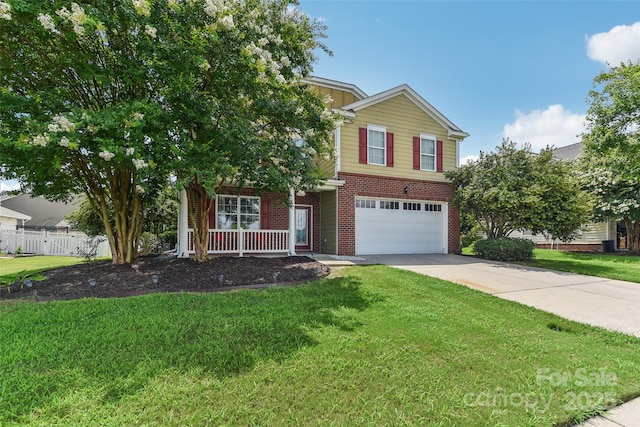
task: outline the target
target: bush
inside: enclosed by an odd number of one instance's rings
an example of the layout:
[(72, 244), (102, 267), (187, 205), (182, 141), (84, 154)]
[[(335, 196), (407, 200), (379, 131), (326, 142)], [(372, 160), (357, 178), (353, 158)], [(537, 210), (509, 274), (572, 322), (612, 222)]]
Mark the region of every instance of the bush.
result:
[(473, 246), (473, 250), (475, 254), (487, 259), (502, 261), (528, 261), (534, 259), (534, 250), (535, 244), (530, 240), (518, 238), (508, 238), (502, 237), (500, 238), (491, 238), (475, 242)]
[(159, 238), (152, 233), (148, 232), (143, 232), (140, 237), (139, 241), (138, 254), (141, 255), (145, 255), (153, 253), (161, 253), (161, 242)]
[(477, 241), (481, 239), (483, 237), (479, 236), (476, 232), (472, 232), (470, 233), (461, 235), (461, 238), (462, 248), (471, 246)]

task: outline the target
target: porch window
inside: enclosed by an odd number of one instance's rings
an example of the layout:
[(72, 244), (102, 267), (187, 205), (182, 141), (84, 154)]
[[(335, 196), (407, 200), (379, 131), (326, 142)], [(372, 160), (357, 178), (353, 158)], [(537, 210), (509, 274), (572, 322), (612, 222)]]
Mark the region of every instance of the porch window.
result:
[(260, 230), (260, 198), (247, 196), (232, 196), (220, 195), (217, 199), (217, 229), (237, 229), (239, 228), (253, 230)]

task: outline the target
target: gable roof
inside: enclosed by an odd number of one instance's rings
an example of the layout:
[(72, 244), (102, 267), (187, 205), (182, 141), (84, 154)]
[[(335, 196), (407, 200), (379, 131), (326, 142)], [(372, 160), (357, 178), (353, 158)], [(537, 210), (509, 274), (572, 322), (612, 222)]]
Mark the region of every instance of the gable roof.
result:
[(354, 84), (347, 83), (315, 76), (312, 76), (308, 78), (303, 80), (305, 83), (348, 92), (354, 95), (358, 99), (362, 99), (367, 98), (368, 95)]
[(578, 142), (567, 146), (557, 148), (553, 150), (553, 158), (560, 160), (574, 160), (578, 158), (582, 153), (582, 143)]
[(344, 106), (339, 109), (342, 110), (356, 112), (362, 109), (401, 95), (405, 96), (415, 104), (438, 123), (446, 129), (449, 137), (461, 139), (468, 137), (469, 134), (456, 125), (446, 117), (416, 92), (406, 83)]
[(10, 218), (22, 220), (29, 220), (32, 218), (28, 215), (26, 215), (19, 212), (14, 211), (5, 207), (0, 207), (0, 217)]
[(29, 217), (25, 223), (25, 227), (32, 228), (68, 228), (69, 226), (65, 219), (66, 216), (78, 209), (80, 200), (75, 199), (68, 203), (60, 202), (52, 202), (42, 197), (32, 197), (30, 193), (26, 193), (7, 198), (2, 201), (2, 206), (14, 211), (23, 213)]

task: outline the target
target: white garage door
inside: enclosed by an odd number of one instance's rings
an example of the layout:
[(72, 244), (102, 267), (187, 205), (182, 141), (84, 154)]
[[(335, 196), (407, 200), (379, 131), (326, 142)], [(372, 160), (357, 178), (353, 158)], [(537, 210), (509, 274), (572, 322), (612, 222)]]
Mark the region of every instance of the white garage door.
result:
[(355, 210), (355, 250), (357, 255), (374, 254), (407, 254), (430, 253), (447, 253), (447, 222), (446, 205), (439, 203), (414, 201), (357, 198)]

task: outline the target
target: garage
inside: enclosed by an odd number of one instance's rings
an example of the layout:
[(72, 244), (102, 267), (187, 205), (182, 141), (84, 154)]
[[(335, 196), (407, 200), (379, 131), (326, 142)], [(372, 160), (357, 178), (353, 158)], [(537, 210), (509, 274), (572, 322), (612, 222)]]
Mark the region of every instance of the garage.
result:
[(355, 199), (355, 249), (356, 255), (378, 254), (400, 254), (447, 253), (447, 204), (430, 201), (360, 198)]

